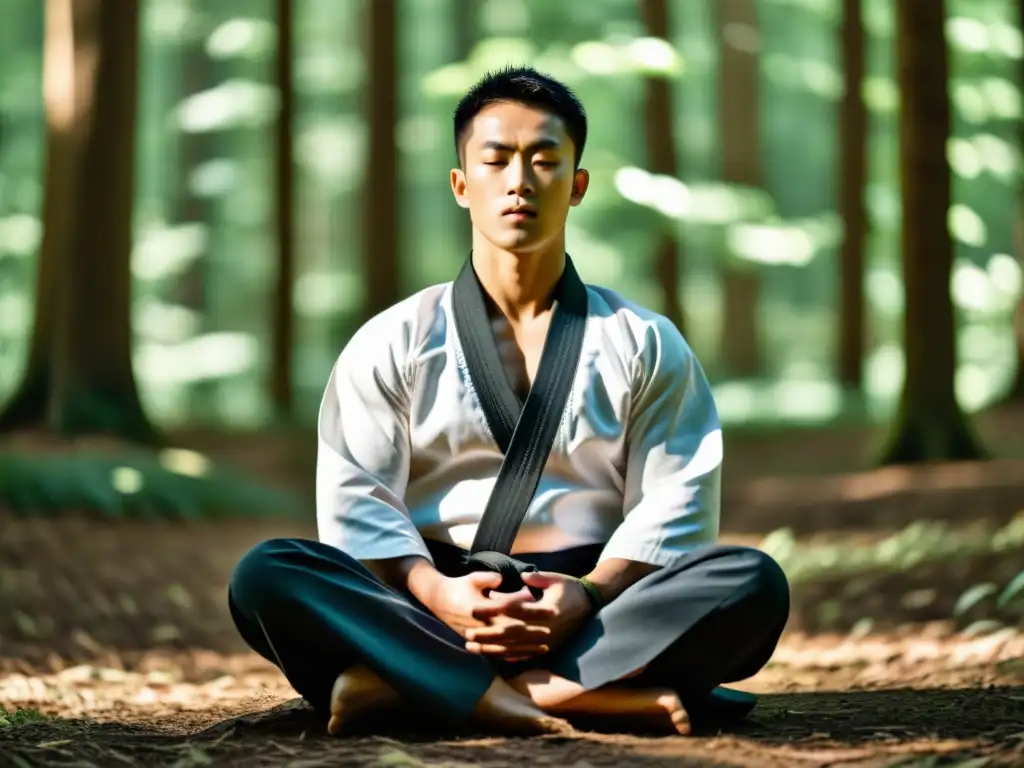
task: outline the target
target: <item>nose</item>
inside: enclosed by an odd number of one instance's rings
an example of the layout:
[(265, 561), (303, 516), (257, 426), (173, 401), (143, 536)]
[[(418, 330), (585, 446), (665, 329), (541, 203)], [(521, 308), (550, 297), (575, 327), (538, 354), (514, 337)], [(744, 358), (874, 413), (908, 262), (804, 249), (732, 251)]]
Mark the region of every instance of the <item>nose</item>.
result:
[(531, 166), (521, 157), (516, 157), (508, 166), (508, 194), (521, 197), (532, 194), (534, 184), (531, 172)]

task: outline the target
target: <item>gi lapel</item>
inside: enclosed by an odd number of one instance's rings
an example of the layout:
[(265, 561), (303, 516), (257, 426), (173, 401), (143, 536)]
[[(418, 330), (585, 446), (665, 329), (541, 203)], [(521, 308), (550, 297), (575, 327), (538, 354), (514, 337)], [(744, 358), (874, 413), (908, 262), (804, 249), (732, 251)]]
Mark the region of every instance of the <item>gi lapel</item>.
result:
[(508, 556), (524, 517), (534, 495), (560, 423), (576, 373), (586, 327), (588, 305), (586, 289), (567, 254), (563, 273), (555, 289), (555, 303), (536, 378), (525, 402), (521, 404), (509, 382), (495, 345), (486, 306), (487, 299), (469, 258), (453, 287), (453, 309), (456, 327), (465, 355), (469, 375), (478, 394), (492, 434), (504, 454), (504, 459), (471, 549), (470, 566), (499, 571), (503, 576), (502, 591), (514, 591), (522, 586), (519, 573), (533, 568)]

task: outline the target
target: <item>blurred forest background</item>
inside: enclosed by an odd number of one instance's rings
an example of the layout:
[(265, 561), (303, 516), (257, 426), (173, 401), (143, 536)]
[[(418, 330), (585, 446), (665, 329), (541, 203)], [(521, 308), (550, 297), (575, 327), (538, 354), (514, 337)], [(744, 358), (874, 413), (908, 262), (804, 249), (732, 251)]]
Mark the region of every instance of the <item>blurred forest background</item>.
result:
[[(576, 88), (593, 121), (585, 162), (595, 178), (588, 200), (569, 219), (569, 248), (587, 281), (610, 285), (678, 320), (711, 376), (726, 425), (784, 425), (892, 420), (903, 388), (906, 296), (916, 291), (946, 293), (942, 253), (921, 254), (923, 272), (908, 275), (901, 262), (900, 107), (893, 5), (887, 0), (773, 0), (637, 4), (631, 0), (430, 0), (370, 3), (367, 35), (361, 34), (362, 3), (346, 0), (147, 0), (135, 27), (126, 14), (62, 38), (59, 0), (5, 0), (0, 98), (0, 399), (8, 403), (5, 427), (45, 418), (71, 432), (114, 427), (129, 437), (190, 424), (251, 429), (284, 420), (311, 425), (331, 364), (357, 323), (413, 290), (452, 278), (468, 247), (468, 221), (448, 190), (453, 104), (477, 76), (508, 63), (530, 63)], [(947, 221), (953, 246), (949, 285), (955, 323), (955, 370), (946, 370), (942, 320), (925, 323), (922, 379), (953, 379), (958, 404), (971, 414), (1019, 392), (1020, 342), (1011, 322), (1024, 285), (1019, 255), (1022, 37), (1016, 0), (950, 0), (947, 21), (949, 130), (945, 146), (953, 183)], [(920, 194), (938, 196), (918, 226), (936, 231), (919, 248), (941, 251), (942, 186), (926, 183)], [(943, 128), (935, 114), (913, 123), (916, 147)], [(925, 70), (939, 79), (944, 51), (924, 46)], [(105, 51), (98, 70), (82, 74), (86, 49)], [(931, 458), (961, 452), (955, 445), (922, 451)]]

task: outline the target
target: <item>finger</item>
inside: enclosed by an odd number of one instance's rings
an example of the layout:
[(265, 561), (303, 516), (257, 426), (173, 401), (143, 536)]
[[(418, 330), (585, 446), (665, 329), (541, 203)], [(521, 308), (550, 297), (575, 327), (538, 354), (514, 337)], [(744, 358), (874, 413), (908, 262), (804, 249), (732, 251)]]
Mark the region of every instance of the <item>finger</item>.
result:
[(501, 575), (495, 572), (487, 571), (476, 571), (468, 574), (467, 578), (470, 584), (476, 588), (482, 591), (486, 589), (494, 589), (501, 585)]
[(561, 582), (566, 578), (560, 574), (540, 571), (522, 573), (522, 581), (529, 587), (538, 588), (542, 590)]
[(508, 646), (499, 644), (467, 642), (465, 648), (471, 653), (482, 655), (492, 655), (507, 656), (511, 654), (532, 656), (542, 654), (547, 652), (549, 647), (546, 645), (536, 645)]
[(528, 642), (543, 643), (545, 638), (551, 636), (551, 630), (548, 626), (536, 625), (489, 626), (467, 631), (466, 636), (467, 640), (482, 642), (499, 642), (507, 644)]
[(554, 618), (558, 612), (556, 606), (543, 602), (530, 602), (518, 603), (507, 606), (501, 614), (505, 617), (527, 623), (543, 622)]
[(511, 593), (498, 593), (492, 592), (489, 596), (493, 599), (500, 595), (497, 599), (508, 602), (517, 603), (525, 601), (530, 602), (536, 601), (536, 599), (528, 586), (524, 585), (521, 589)]
[(506, 614), (511, 608), (533, 600), (532, 596), (528, 597), (517, 595), (510, 597), (501, 596), (496, 598), (492, 592), (492, 596), (485, 601), (477, 603), (470, 614), (476, 619), (486, 620), (495, 616)]
[(528, 587), (525, 586), (514, 592), (505, 592), (491, 591), (488, 596), (489, 600), (498, 603), (512, 604), (527, 601), (536, 601)]

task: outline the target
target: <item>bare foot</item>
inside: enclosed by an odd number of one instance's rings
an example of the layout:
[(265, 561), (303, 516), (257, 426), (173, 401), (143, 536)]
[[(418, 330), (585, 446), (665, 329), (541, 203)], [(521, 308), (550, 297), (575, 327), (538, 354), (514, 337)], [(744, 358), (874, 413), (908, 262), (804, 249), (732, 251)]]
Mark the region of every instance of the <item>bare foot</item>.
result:
[(690, 718), (677, 693), (669, 689), (635, 689), (608, 687), (588, 692), (549, 708), (554, 713), (568, 715), (575, 714), (614, 718), (629, 721), (647, 729), (664, 732), (674, 732), (681, 735), (689, 735), (691, 731)]
[(328, 733), (335, 736), (353, 717), (400, 703), (400, 695), (370, 670), (362, 666), (355, 666), (340, 675), (335, 682), (332, 690), (330, 706), (331, 715), (328, 725)]
[(566, 721), (548, 714), (538, 707), (526, 696), (516, 691), (503, 678), (497, 677), (477, 704), (473, 714), (475, 718), (484, 724), (496, 728), (502, 733), (519, 735), (550, 734), (567, 734), (573, 732), (572, 726)]

